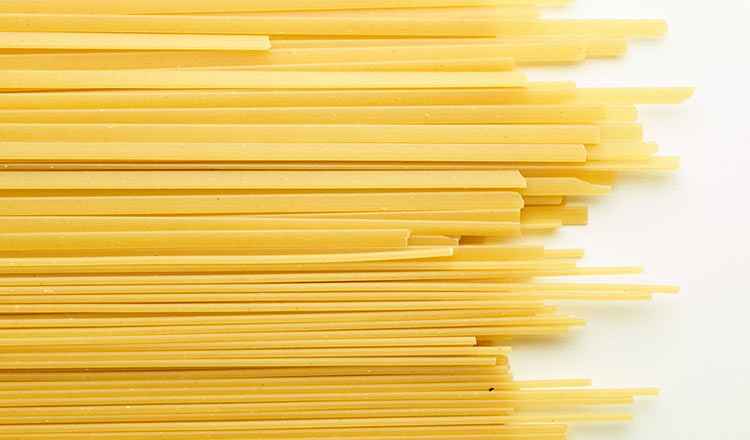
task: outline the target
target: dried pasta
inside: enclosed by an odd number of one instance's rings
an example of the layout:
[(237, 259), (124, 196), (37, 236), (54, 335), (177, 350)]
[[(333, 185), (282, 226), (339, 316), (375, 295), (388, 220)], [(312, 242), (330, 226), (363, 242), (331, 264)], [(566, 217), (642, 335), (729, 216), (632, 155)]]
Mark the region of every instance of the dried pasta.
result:
[(679, 104), (692, 96), (691, 87), (584, 88), (569, 80), (536, 82), (522, 71), (523, 67), (581, 63), (591, 58), (620, 56), (628, 50), (628, 37), (656, 37), (667, 32), (662, 20), (557, 20), (541, 18), (545, 5), (566, 0), (166, 0), (156, 1), (8, 0), (0, 3), (0, 362), (0, 440), (342, 439), (347, 440), (567, 439), (567, 423), (631, 420), (632, 414), (621, 409), (641, 397), (659, 394), (655, 388), (592, 388), (588, 378), (518, 380), (511, 371), (512, 347), (522, 338), (564, 335), (586, 325), (586, 320), (557, 310), (556, 301), (649, 301), (654, 295), (678, 293), (674, 286), (587, 282), (585, 277), (641, 274), (642, 266), (582, 267), (583, 249), (555, 249), (519, 242), (529, 235), (588, 223), (587, 199), (611, 194), (620, 171), (676, 170), (679, 158), (658, 155), (658, 145), (645, 137), (636, 104)]

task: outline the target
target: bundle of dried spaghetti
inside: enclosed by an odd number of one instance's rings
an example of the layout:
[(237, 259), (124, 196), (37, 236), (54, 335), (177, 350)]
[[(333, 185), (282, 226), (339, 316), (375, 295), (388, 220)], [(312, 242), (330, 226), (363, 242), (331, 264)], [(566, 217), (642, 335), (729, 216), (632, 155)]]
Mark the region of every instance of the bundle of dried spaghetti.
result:
[(676, 104), (691, 97), (690, 87), (586, 88), (569, 81), (531, 82), (520, 69), (527, 65), (571, 63), (624, 54), (627, 38), (663, 35), (667, 26), (660, 20), (552, 20), (540, 18), (540, 6), (562, 0), (173, 0), (153, 1), (6, 0), (0, 8), (0, 439), (316, 439), (565, 439), (568, 422), (627, 420), (634, 397), (657, 394), (655, 389), (600, 389), (583, 379), (519, 381), (512, 377), (508, 356), (517, 339), (565, 334), (586, 320), (557, 312), (555, 301), (630, 301), (678, 291), (670, 286), (581, 282), (578, 277), (637, 274), (642, 267), (579, 267), (582, 249), (551, 249), (510, 240), (527, 232), (587, 223), (586, 197), (608, 195), (620, 171), (676, 170), (678, 158), (656, 155), (658, 145), (645, 139), (636, 104)]
[[(2, 257), (3, 285), (0, 289), (0, 398), (2, 439), (73, 438), (314, 438), (334, 432), (342, 438), (565, 438), (566, 422), (626, 420), (632, 416), (621, 410), (580, 412), (580, 406), (628, 406), (636, 396), (656, 394), (654, 389), (591, 389), (588, 379), (514, 381), (507, 358), (514, 338), (564, 334), (586, 321), (555, 311), (555, 300), (607, 301), (648, 300), (655, 293), (674, 293), (677, 289), (667, 286), (528, 282), (527, 277), (640, 273), (641, 267), (580, 268), (574, 263), (582, 251), (531, 246), (449, 244), (447, 237), (413, 237), (417, 243), (367, 248), (354, 243), (318, 248), (179, 248), (141, 249), (123, 244), (146, 233), (152, 241), (171, 236), (171, 232), (99, 232), (4, 234), (5, 238), (59, 239), (53, 249), (31, 249), (18, 243)], [(63, 244), (86, 236), (98, 243), (95, 250)], [(49, 218), (48, 224), (75, 226), (81, 217)], [(384, 244), (383, 230), (367, 230), (367, 238)], [(333, 230), (334, 234), (352, 241), (355, 231)], [(111, 250), (103, 243), (115, 234), (122, 234)], [(284, 240), (297, 240), (299, 231), (284, 231)], [(182, 245), (193, 233), (180, 231)], [(318, 232), (307, 230), (304, 239), (312, 240)], [(27, 217), (27, 226), (39, 219)]]

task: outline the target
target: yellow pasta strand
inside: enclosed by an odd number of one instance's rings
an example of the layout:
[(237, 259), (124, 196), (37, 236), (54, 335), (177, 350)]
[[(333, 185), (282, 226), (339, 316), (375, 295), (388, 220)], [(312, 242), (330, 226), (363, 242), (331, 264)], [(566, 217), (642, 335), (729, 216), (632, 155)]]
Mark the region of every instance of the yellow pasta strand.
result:
[(417, 89), (395, 90), (343, 90), (281, 91), (228, 90), (202, 91), (198, 90), (104, 91), (33, 92), (0, 94), (0, 107), (8, 109), (89, 109), (112, 108), (200, 108), (306, 106), (362, 106), (375, 105), (384, 106), (407, 105), (484, 105), (561, 104), (575, 98), (576, 92), (571, 83), (556, 83), (556, 89), (541, 88), (538, 83), (530, 82), (525, 89), (505, 88), (488, 89), (422, 90)]
[[(587, 42), (573, 39), (553, 42), (514, 42), (510, 40), (493, 44), (460, 44), (450, 45), (418, 44), (390, 46), (385, 43), (381, 46), (274, 48), (267, 52), (185, 51), (160, 51), (158, 58), (148, 51), (31, 53), (0, 55), (0, 66), (7, 69), (20, 70), (76, 70), (87, 71), (93, 69), (178, 69), (182, 71), (189, 69), (275, 70), (273, 66), (298, 66), (287, 70), (333, 70), (330, 66), (360, 63), (360, 67), (365, 67), (369, 63), (399, 66), (395, 63), (416, 63), (433, 60), (505, 59), (502, 70), (512, 70), (514, 64), (579, 61), (585, 58), (587, 53)], [(362, 70), (353, 65), (351, 70)], [(402, 68), (385, 70), (409, 70)], [(227, 37), (245, 37), (228, 35)]]
[(323, 1), (297, 0), (282, 0), (269, 4), (263, 1), (253, 0), (249, 1), (221, 0), (209, 4), (194, 0), (172, 0), (162, 1), (156, 4), (144, 1), (113, 1), (106, 4), (90, 4), (84, 1), (72, 1), (46, 0), (32, 4), (17, 0), (11, 0), (2, 4), (2, 12), (15, 12), (56, 13), (60, 14), (71, 13), (93, 14), (97, 13), (116, 14), (142, 14), (220, 12), (281, 11), (290, 11), (305, 10), (309, 11), (349, 9), (396, 8), (473, 6), (496, 5), (533, 5), (542, 2), (538, 0), (380, 0), (376, 3), (360, 0), (327, 0)]
[(587, 160), (647, 160), (658, 151), (658, 144), (651, 142), (626, 142), (622, 143), (606, 143), (587, 146)]
[(676, 104), (681, 103), (691, 98), (694, 92), (694, 88), (690, 87), (632, 87), (628, 88), (581, 88), (576, 90), (576, 96), (573, 101), (577, 103), (591, 103), (626, 104), (631, 103), (654, 104)]
[[(213, 71), (249, 71), (260, 70), (272, 72), (277, 71), (313, 71), (324, 72), (329, 71), (374, 72), (505, 72), (514, 70), (515, 64), (512, 58), (500, 57), (485, 58), (433, 59), (410, 61), (352, 62), (305, 64), (283, 64), (240, 66), (225, 66), (209, 69)], [(207, 69), (202, 67), (191, 70), (202, 70)]]
[(236, 214), (302, 212), (399, 211), (418, 211), (424, 209), (481, 209), (490, 205), (497, 208), (518, 209), (523, 206), (523, 199), (517, 192), (499, 191), (479, 191), (475, 192), (429, 192), (298, 194), (203, 195), (193, 195), (77, 197), (5, 197), (0, 204), (0, 211), (5, 215), (147, 215), (160, 214), (164, 215), (179, 214)]
[(596, 144), (601, 141), (600, 130), (597, 126), (581, 125), (389, 125), (384, 126), (362, 125), (286, 125), (276, 124), (266, 125), (182, 124), (15, 124), (0, 124), (0, 133), (6, 141), (22, 142), (54, 140), (64, 142), (229, 142), (233, 143), (252, 142), (348, 142), (381, 143), (465, 143)]
[(597, 185), (591, 184), (575, 178), (551, 178), (533, 177), (526, 179), (527, 183), (527, 187), (518, 191), (525, 196), (550, 196), (559, 195), (568, 196), (603, 195), (611, 194), (611, 188), (607, 186)]
[[(274, 48), (282, 49), (289, 48), (345, 47), (391, 46), (410, 45), (439, 45), (470, 44), (474, 45), (493, 44), (504, 44), (539, 43), (552, 44), (564, 42), (584, 42), (586, 46), (586, 57), (608, 57), (622, 55), (627, 51), (627, 39), (620, 37), (522, 37), (500, 38), (443, 38), (437, 39), (421, 38), (397, 38), (381, 39), (377, 38), (357, 39), (314, 39), (310, 40), (296, 39), (280, 39), (284, 37), (274, 37), (272, 41)], [(508, 10), (506, 6), (501, 10)], [(469, 8), (460, 8), (464, 10)]]
[(568, 124), (634, 120), (637, 115), (633, 106), (586, 106), (532, 105), (528, 106), (430, 106), (334, 107), (270, 108), (165, 109), (93, 110), (0, 111), (0, 123), (85, 123), (124, 124), (128, 123), (147, 124), (241, 124), (251, 122), (255, 124), (378, 124), (382, 125), (431, 124), (548, 124), (561, 123)]
[[(215, 230), (226, 231), (267, 230), (273, 228), (278, 230), (329, 229), (343, 230), (356, 229), (408, 229), (413, 234), (442, 234), (504, 236), (518, 234), (518, 221), (444, 221), (384, 219), (355, 219), (275, 218), (185, 218), (163, 217), (95, 217), (56, 217), (13, 217), (0, 219), (0, 232), (74, 232), (97, 231), (180, 231)], [(254, 258), (236, 258), (232, 264), (247, 264), (253, 261), (264, 261), (274, 265), (274, 259), (256, 255)], [(415, 256), (420, 254), (436, 256), (446, 256), (451, 254), (452, 248), (418, 251), (414, 251)], [(211, 264), (210, 258), (185, 258), (184, 262), (190, 264)], [(296, 261), (300, 263), (315, 263), (315, 256), (297, 256)], [(214, 260), (221, 265), (221, 257)], [(335, 256), (327, 254), (328, 258), (335, 259)], [(363, 254), (363, 262), (367, 257)], [(289, 262), (295, 262), (293, 257)]]
[[(141, 162), (222, 161), (371, 161), (375, 162), (390, 161), (397, 154), (402, 161), (429, 162), (453, 161), (460, 162), (585, 162), (588, 153), (583, 145), (565, 144), (412, 144), (293, 143), (239, 144), (223, 143), (153, 143), (51, 142), (15, 143), (5, 142), (0, 144), (0, 155), (4, 160), (23, 161), (107, 161)], [(599, 153), (602, 148), (588, 147), (589, 155), (612, 157), (612, 148), (604, 146), (608, 149)]]
[(116, 232), (101, 233), (81, 232), (63, 234), (49, 233), (17, 234), (8, 233), (0, 235), (0, 248), (17, 250), (52, 249), (151, 248), (237, 247), (310, 247), (331, 245), (336, 246), (406, 246), (409, 230), (266, 230), (248, 231), (200, 231)]
[(473, 271), (419, 271), (379, 272), (354, 272), (278, 274), (202, 275), (130, 275), (47, 277), (0, 277), (0, 286), (50, 286), (73, 285), (93, 285), (102, 283), (115, 285), (150, 284), (201, 284), (209, 281), (221, 284), (244, 283), (283, 283), (316, 282), (428, 280), (488, 279), (492, 280), (549, 276), (612, 275), (637, 274), (643, 273), (644, 268), (639, 266), (631, 267), (607, 267), (521, 270)]
[[(560, 440), (566, 438), (564, 431), (565, 425), (467, 425), (463, 426), (393, 427), (341, 428), (342, 432), (347, 434), (350, 438), (358, 440), (364, 438), (384, 438), (388, 440), (394, 440), (404, 436), (418, 435), (444, 435), (443, 439), (439, 438), (434, 440), (448, 440), (458, 435), (477, 435), (480, 439), (494, 438), (502, 440), (514, 439), (553, 440)], [(224, 431), (220, 432), (200, 431), (189, 431), (188, 434), (194, 437), (210, 435), (227, 440), (280, 438), (313, 439), (325, 433), (326, 429), (295, 429), (291, 434), (289, 430)], [(105, 433), (50, 434), (50, 438), (61, 439), (79, 438), (92, 439), (105, 439), (124, 438), (139, 438), (149, 440), (156, 438), (164, 438), (170, 440), (184, 438), (185, 432), (176, 431), (172, 432), (146, 433), (142, 432), (136, 433)], [(552, 437), (540, 437), (541, 433), (551, 433)]]
[(360, 18), (338, 17), (264, 17), (238, 16), (114, 15), (0, 14), (0, 27), (6, 31), (63, 32), (112, 32), (147, 33), (276, 35), (407, 36), (483, 37), (492, 36), (561, 36), (652, 37), (665, 35), (667, 27), (663, 20), (636, 20), (506, 19), (486, 18)]
[(264, 36), (220, 35), (199, 35), (117, 34), (95, 33), (52, 33), (30, 32), (0, 32), (0, 47), (4, 48), (25, 49), (83, 49), (106, 50), (163, 50), (167, 49), (193, 51), (215, 50), (228, 51), (268, 51), (271, 47), (270, 39)]
[(643, 140), (644, 133), (642, 124), (638, 123), (596, 123), (595, 126), (600, 130), (601, 136), (601, 141), (606, 143), (617, 142), (639, 142)]
[(78, 70), (6, 70), (0, 72), (0, 83), (4, 89), (191, 89), (264, 89), (268, 88), (291, 89), (301, 88), (322, 89), (337, 87), (352, 89), (383, 88), (465, 88), (488, 87), (520, 87), (526, 84), (525, 74), (515, 72), (271, 72), (258, 71), (230, 72), (131, 70), (98, 70), (94, 71)]
[(360, 17), (364, 18), (409, 17), (423, 18), (454, 17), (478, 18), (483, 17), (514, 18), (537, 18), (542, 14), (533, 1), (525, 0), (507, 0), (493, 1), (487, 0), (488, 6), (476, 6), (470, 5), (466, 6), (430, 7), (398, 7), (370, 9), (336, 9), (311, 11), (309, 10), (248, 12), (244, 11), (232, 12), (221, 12), (201, 13), (201, 15), (239, 15), (284, 17), (307, 16), (313, 15), (317, 17)]
[(229, 189), (233, 188), (260, 189), (375, 189), (402, 188), (407, 189), (424, 188), (524, 188), (527, 181), (516, 171), (469, 171), (443, 172), (439, 171), (407, 172), (348, 172), (344, 171), (332, 173), (300, 172), (279, 173), (258, 171), (244, 172), (197, 172), (147, 172), (101, 172), (79, 173), (57, 172), (8, 172), (0, 175), (0, 188), (59, 188), (64, 189), (87, 188), (115, 189), (120, 188), (211, 189)]
[[(460, 221), (470, 219), (482, 222), (516, 222), (520, 221), (520, 210), (510, 209), (495, 209), (491, 210), (475, 210), (457, 211), (453, 210), (433, 211), (415, 211), (411, 212), (405, 211), (383, 212), (361, 212), (339, 213), (275, 214), (274, 217), (322, 218), (392, 219), (416, 219), (450, 221)], [(453, 249), (463, 255), (463, 251), (470, 250), (471, 253), (477, 249), (463, 246), (459, 249)], [(488, 248), (485, 250), (492, 252), (493, 248)]]
[[(185, 273), (193, 272), (212, 273), (244, 273), (273, 271), (281, 273), (297, 272), (301, 273), (333, 270), (331, 263), (312, 263), (301, 269), (297, 269), (298, 264), (246, 265), (242, 258), (216, 258), (215, 262), (204, 263), (196, 259), (165, 258), (145, 259), (146, 264), (126, 258), (105, 258), (104, 260), (94, 259), (84, 266), (88, 274), (99, 273)], [(340, 270), (372, 271), (435, 271), (442, 270), (475, 271), (529, 269), (554, 269), (575, 267), (575, 262), (566, 260), (556, 260), (509, 262), (460, 262), (444, 261), (440, 262), (360, 263), (339, 263)], [(25, 259), (5, 260), (0, 267), (0, 273), (7, 274), (38, 273), (78, 273), (81, 269), (80, 262), (65, 258), (60, 265), (55, 264), (49, 265), (50, 260), (35, 260), (27, 263)], [(515, 225), (513, 229), (506, 232), (491, 231), (493, 236), (519, 235), (519, 225)], [(167, 249), (180, 249), (166, 246)], [(17, 264), (13, 265), (14, 260)]]
[[(587, 224), (588, 218), (588, 207), (585, 205), (567, 205), (556, 207), (539, 206), (527, 207), (522, 210), (521, 215), (522, 220), (529, 221), (541, 221), (547, 219), (552, 219), (559, 220), (566, 225), (582, 225)], [(568, 255), (565, 253), (560, 253), (552, 254), (549, 250), (545, 252), (545, 257), (549, 258), (553, 255)], [(577, 254), (578, 258), (583, 254)]]
[(538, 283), (484, 282), (381, 282), (377, 283), (361, 282), (284, 284), (227, 284), (161, 285), (132, 285), (128, 286), (106, 285), (89, 285), (57, 286), (52, 288), (26, 287), (0, 287), (2, 294), (33, 294), (86, 294), (109, 293), (113, 294), (134, 293), (233, 293), (268, 292), (345, 292), (349, 291), (366, 292), (400, 291), (417, 292), (509, 292), (532, 292), (536, 291), (553, 292), (600, 292), (623, 293), (677, 293), (679, 288), (672, 286), (640, 285), (632, 284)]
[[(222, 429), (230, 430), (239, 428), (250, 430), (281, 428), (291, 429), (304, 428), (358, 427), (367, 426), (406, 426), (447, 425), (498, 424), (518, 422), (591, 421), (632, 420), (632, 414), (610, 414), (541, 415), (525, 416), (516, 415), (506, 416), (478, 416), (431, 418), (421, 418), (349, 419), (334, 419), (281, 421), (226, 422), (221, 425)], [(66, 432), (70, 433), (101, 432), (117, 432), (123, 430), (124, 425), (115, 423), (103, 424), (35, 425), (33, 429), (34, 433), (45, 433)], [(146, 431), (187, 431), (204, 428), (211, 428), (217, 425), (208, 422), (164, 422), (154, 423), (128, 424), (128, 430), (137, 432)], [(8, 433), (26, 432), (30, 430), (30, 425), (7, 425)]]

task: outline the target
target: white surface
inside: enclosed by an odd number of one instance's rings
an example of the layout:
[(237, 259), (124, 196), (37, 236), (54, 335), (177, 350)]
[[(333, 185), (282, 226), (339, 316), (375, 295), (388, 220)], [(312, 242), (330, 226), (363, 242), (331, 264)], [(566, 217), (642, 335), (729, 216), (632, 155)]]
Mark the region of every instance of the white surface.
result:
[(510, 359), (517, 378), (592, 377), (595, 386), (660, 386), (660, 398), (640, 398), (635, 407), (636, 422), (599, 425), (574, 425), (569, 435), (572, 440), (750, 439), (750, 354), (749, 286), (750, 214), (746, 193), (750, 188), (750, 121), (746, 105), (750, 100), (750, 0), (695, 1), (691, 0), (577, 0), (575, 5), (545, 8), (545, 17), (628, 18), (667, 18), (671, 30), (665, 39), (632, 42), (625, 59), (592, 61), (574, 67), (527, 69), (531, 80), (575, 79), (580, 85), (697, 85), (695, 98), (682, 106), (641, 106), (641, 120), (645, 123), (647, 139), (659, 142), (662, 154), (682, 155), (682, 169), (676, 173), (622, 176), (612, 196), (592, 202), (588, 227), (568, 227), (551, 236), (531, 238), (555, 247), (586, 247), (585, 265), (646, 265), (649, 274), (633, 278), (634, 282), (677, 283), (682, 289), (680, 296), (663, 296), (650, 303), (598, 305), (564, 305), (564, 310), (589, 318), (589, 325), (551, 343), (533, 342), (520, 344)]

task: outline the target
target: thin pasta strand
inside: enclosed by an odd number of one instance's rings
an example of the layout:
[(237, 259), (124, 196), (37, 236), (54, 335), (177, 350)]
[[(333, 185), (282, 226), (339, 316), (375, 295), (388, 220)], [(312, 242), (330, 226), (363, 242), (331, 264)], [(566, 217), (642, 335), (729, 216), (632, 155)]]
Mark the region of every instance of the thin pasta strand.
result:
[[(398, 426), (451, 425), (470, 425), (475, 423), (494, 424), (510, 423), (519, 421), (540, 422), (550, 422), (559, 420), (572, 421), (597, 421), (632, 420), (632, 414), (612, 413), (614, 414), (585, 414), (567, 415), (563, 414), (524, 416), (517, 415), (507, 416), (477, 416), (434, 418), (416, 418), (368, 419), (351, 419), (306, 421), (230, 422), (226, 422), (221, 425), (222, 429), (242, 428), (249, 429), (280, 428), (306, 428), (323, 427)], [(34, 425), (33, 429), (28, 425), (9, 425), (5, 428), (7, 433), (28, 432), (31, 428), (35, 433), (62, 432), (74, 433), (83, 432), (111, 432), (122, 431), (123, 425), (114, 423), (105, 424), (55, 425)], [(127, 429), (131, 431), (185, 431), (216, 426), (207, 422), (187, 422), (181, 423), (155, 422), (146, 424), (128, 424)]]

